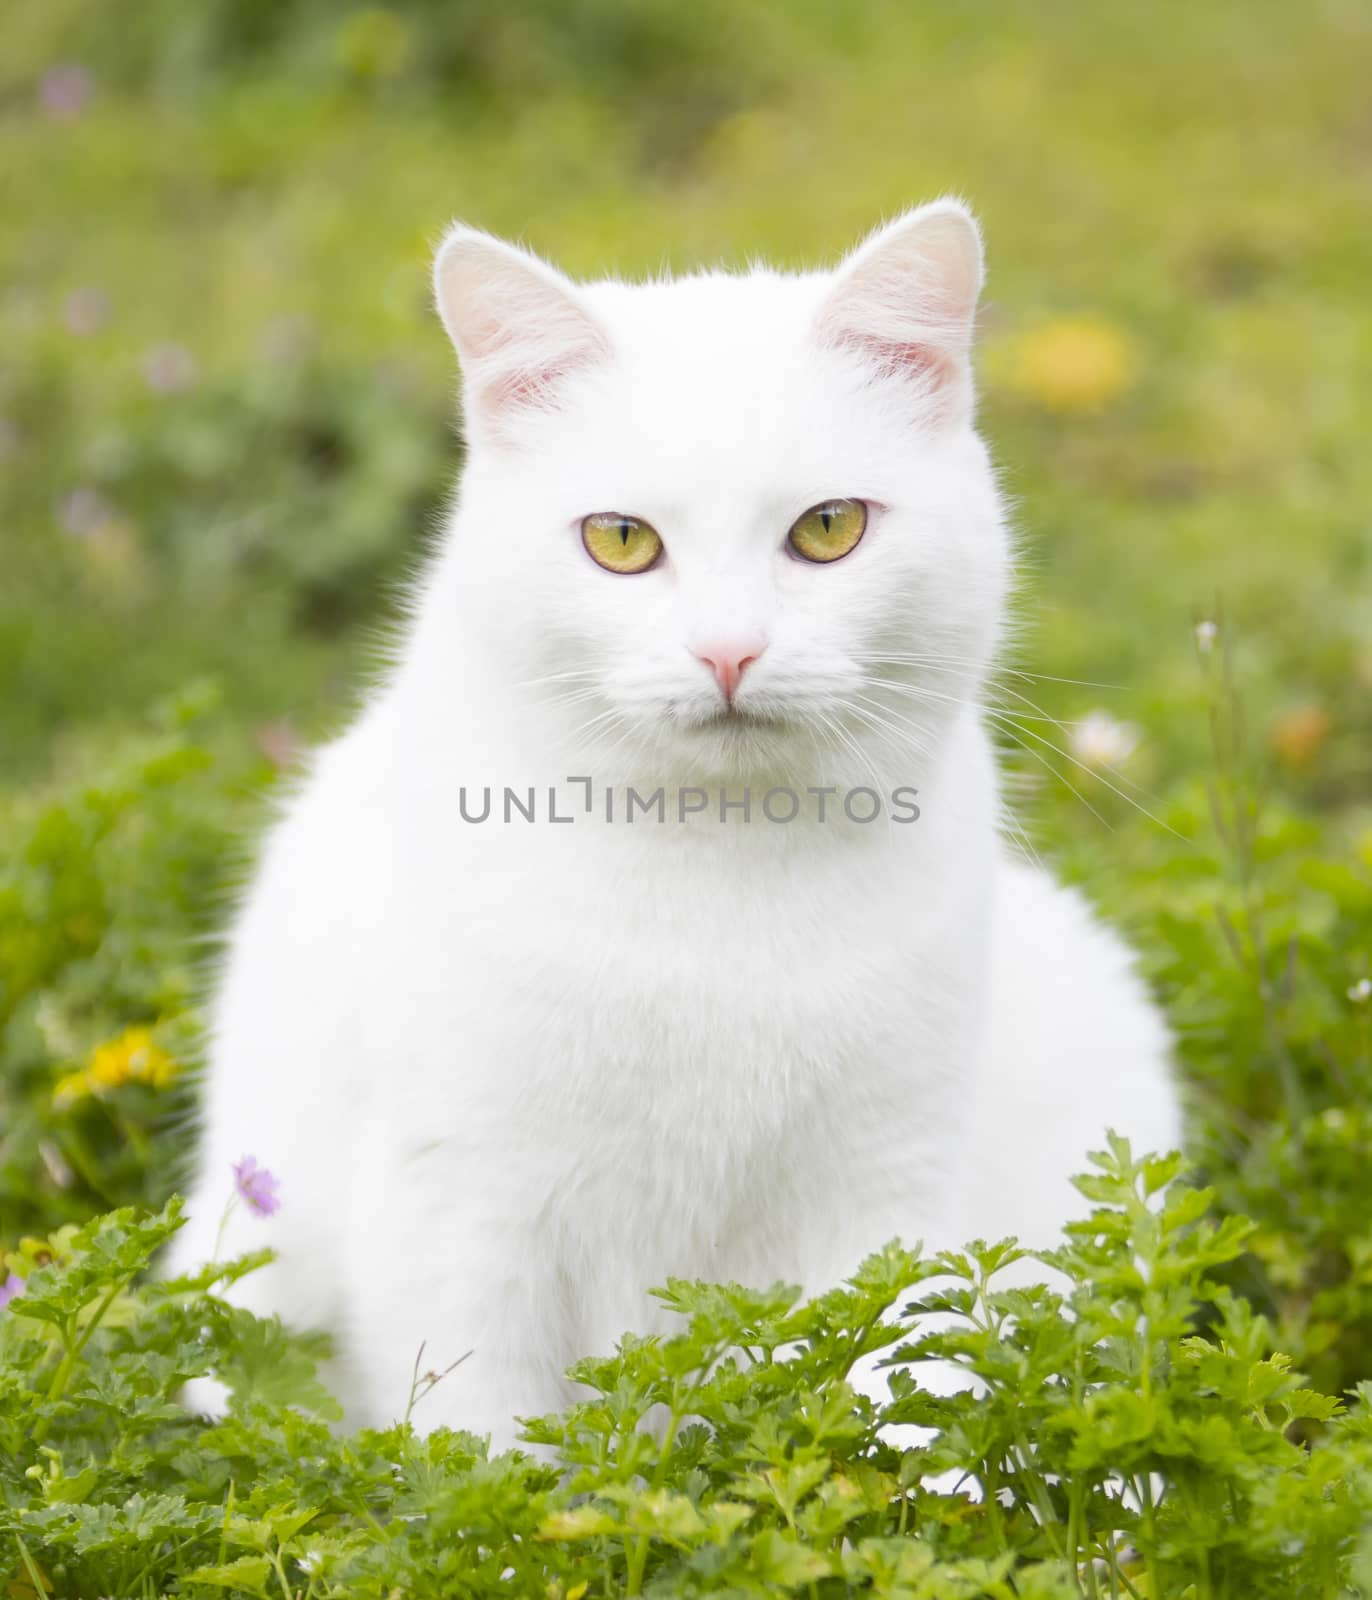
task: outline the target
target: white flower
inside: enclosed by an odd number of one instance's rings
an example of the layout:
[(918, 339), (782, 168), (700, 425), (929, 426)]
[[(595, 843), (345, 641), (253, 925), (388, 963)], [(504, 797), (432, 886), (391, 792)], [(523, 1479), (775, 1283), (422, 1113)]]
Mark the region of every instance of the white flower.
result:
[(1347, 997), (1353, 1004), (1364, 1004), (1372, 997), (1372, 979), (1364, 977), (1351, 986), (1347, 991)]
[(1083, 765), (1092, 768), (1119, 767), (1132, 755), (1139, 743), (1139, 730), (1131, 724), (1121, 723), (1105, 711), (1097, 710), (1091, 712), (1072, 727), (1069, 734), (1069, 745), (1072, 756)]
[(1195, 636), (1198, 648), (1203, 653), (1209, 653), (1213, 646), (1219, 631), (1218, 625), (1215, 621), (1207, 619), (1197, 623), (1195, 629)]

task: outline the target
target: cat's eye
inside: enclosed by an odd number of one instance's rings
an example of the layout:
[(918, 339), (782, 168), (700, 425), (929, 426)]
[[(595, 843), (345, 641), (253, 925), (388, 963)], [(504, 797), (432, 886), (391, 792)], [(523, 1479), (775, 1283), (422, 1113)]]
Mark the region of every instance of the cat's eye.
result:
[(595, 513), (583, 519), (581, 527), (583, 545), (590, 556), (604, 569), (619, 574), (636, 574), (646, 571), (656, 563), (663, 550), (662, 540), (654, 528), (641, 519), (617, 513)]
[(792, 550), (804, 560), (815, 563), (830, 563), (850, 554), (863, 537), (867, 523), (868, 507), (863, 501), (854, 499), (835, 499), (814, 506), (801, 515), (792, 526), (788, 535), (788, 542)]

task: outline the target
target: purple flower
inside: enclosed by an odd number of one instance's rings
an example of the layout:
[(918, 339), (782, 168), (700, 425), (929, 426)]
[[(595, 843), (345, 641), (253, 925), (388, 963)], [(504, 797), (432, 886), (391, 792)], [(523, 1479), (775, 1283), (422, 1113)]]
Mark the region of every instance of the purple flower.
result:
[(0, 1310), (13, 1300), (25, 1292), (25, 1281), (14, 1272), (10, 1271), (4, 1281), (0, 1283)]
[(39, 86), (39, 102), (42, 109), (48, 116), (61, 120), (67, 120), (80, 116), (89, 103), (93, 89), (93, 80), (90, 73), (82, 66), (74, 64), (63, 64), (54, 67), (44, 75)]
[(87, 487), (80, 487), (70, 491), (62, 500), (57, 509), (57, 519), (64, 532), (76, 538), (86, 538), (100, 533), (112, 519), (112, 508), (96, 491)]
[(163, 343), (154, 347), (146, 353), (142, 364), (145, 381), (154, 391), (164, 394), (176, 393), (189, 388), (194, 384), (196, 376), (196, 364), (193, 356), (185, 347), (175, 343)]
[(278, 1195), (279, 1180), (270, 1170), (259, 1165), (255, 1157), (246, 1156), (232, 1165), (238, 1193), (254, 1213), (263, 1217), (273, 1215), (279, 1208), (280, 1202)]

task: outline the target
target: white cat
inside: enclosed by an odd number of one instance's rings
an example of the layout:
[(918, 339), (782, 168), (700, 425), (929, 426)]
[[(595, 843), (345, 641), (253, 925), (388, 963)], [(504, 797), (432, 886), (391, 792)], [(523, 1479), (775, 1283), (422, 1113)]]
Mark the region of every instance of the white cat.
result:
[[(455, 506), (387, 680), (346, 735), (322, 751), (273, 833), (235, 926), (213, 1015), (203, 1150), (177, 1266), (211, 1257), (237, 1159), (250, 1152), (280, 1179), (280, 1208), (270, 1219), (235, 1210), (218, 1253), (272, 1244), (280, 1259), (239, 1287), (245, 1303), (336, 1334), (336, 1382), (353, 1422), (385, 1423), (404, 1411), (421, 1342), (427, 1367), (471, 1355), (426, 1401), (419, 1419), (514, 1438), (513, 1418), (565, 1402), (564, 1365), (656, 1320), (645, 1290), (672, 1274), (828, 1287), (891, 1236), (940, 1246), (1011, 1233), (1045, 1244), (1078, 1205), (1067, 1180), (1111, 1125), (1148, 1150), (1175, 1147), (1180, 1129), (1165, 1029), (1118, 938), (1004, 843), (996, 761), (979, 702), (1000, 638), (1012, 554), (990, 464), (973, 427), (970, 346), (982, 270), (978, 229), (962, 204), (943, 199), (878, 230), (832, 274), (714, 273), (645, 285), (574, 284), (531, 255), (465, 226), (449, 233), (436, 260), (437, 303), (464, 370), (469, 453)], [(663, 806), (625, 814), (628, 787)]]

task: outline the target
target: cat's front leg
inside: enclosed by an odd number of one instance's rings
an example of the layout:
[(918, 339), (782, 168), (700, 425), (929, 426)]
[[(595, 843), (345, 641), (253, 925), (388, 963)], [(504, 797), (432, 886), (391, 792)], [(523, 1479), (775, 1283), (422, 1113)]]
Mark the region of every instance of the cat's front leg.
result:
[(456, 1182), (442, 1146), (412, 1162), (380, 1191), (388, 1194), (386, 1206), (357, 1219), (342, 1260), (337, 1341), (339, 1382), (350, 1419), (382, 1427), (408, 1414), (425, 1433), (441, 1425), (489, 1436), (496, 1451), (514, 1444), (519, 1430), (514, 1419), (556, 1409), (565, 1402), (569, 1315), (536, 1200), (512, 1176), (518, 1162), (478, 1166)]

